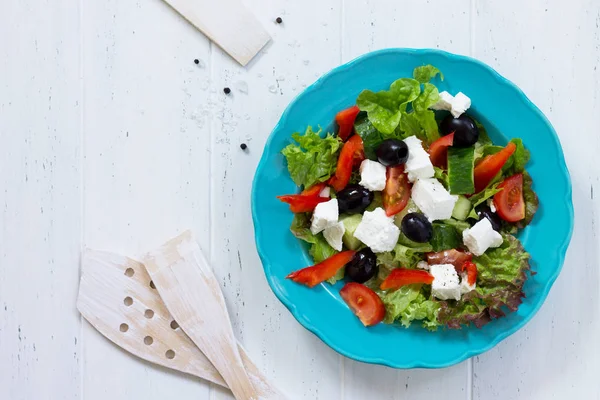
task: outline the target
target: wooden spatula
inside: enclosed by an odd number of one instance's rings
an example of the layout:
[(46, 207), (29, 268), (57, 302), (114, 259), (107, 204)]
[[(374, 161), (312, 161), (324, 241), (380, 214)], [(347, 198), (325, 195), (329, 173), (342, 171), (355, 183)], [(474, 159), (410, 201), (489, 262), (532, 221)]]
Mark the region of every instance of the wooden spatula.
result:
[(145, 256), (143, 262), (168, 310), (174, 317), (187, 335), (206, 356), (219, 372), (236, 398), (240, 400), (258, 400), (260, 396), (249, 378), (241, 359), (233, 333), (227, 308), (219, 285), (207, 261), (191, 233), (187, 231), (163, 245), (157, 250)]
[[(132, 259), (108, 252), (85, 250), (82, 259), (82, 273), (77, 304), (79, 311), (100, 333), (125, 350), (147, 361), (199, 377), (225, 387), (226, 383), (213, 365), (180, 328), (163, 303), (143, 264)], [(282, 399), (286, 398), (254, 365), (242, 347), (238, 343), (238, 348), (244, 365), (254, 386), (258, 388), (261, 398), (270, 399)]]
[(258, 21), (247, 9), (240, 0), (164, 0), (168, 4), (242, 65), (244, 66), (269, 42), (270, 37)]

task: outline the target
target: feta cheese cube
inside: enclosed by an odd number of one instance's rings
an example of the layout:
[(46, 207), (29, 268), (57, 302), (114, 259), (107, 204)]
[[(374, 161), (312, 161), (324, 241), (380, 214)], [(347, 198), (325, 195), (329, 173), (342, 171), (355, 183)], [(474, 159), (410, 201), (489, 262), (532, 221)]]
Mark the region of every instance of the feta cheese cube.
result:
[(449, 219), (451, 215), (458, 197), (449, 193), (440, 182), (433, 178), (428, 179), (419, 179), (414, 185), (412, 189), (412, 198), (417, 207), (425, 214), (430, 221)]
[(375, 253), (390, 251), (394, 248), (397, 243), (400, 234), (400, 230), (394, 223), (392, 217), (388, 217), (383, 209), (380, 207), (371, 212), (366, 211), (363, 216), (362, 220), (354, 232), (354, 237), (358, 239), (370, 248)]
[(333, 248), (338, 251), (342, 251), (342, 238), (345, 232), (345, 228), (343, 222), (338, 222), (324, 229), (323, 233), (324, 237), (329, 245)]
[(477, 256), (483, 255), (488, 248), (494, 248), (500, 246), (503, 242), (502, 236), (492, 228), (490, 221), (486, 218), (483, 218), (471, 228), (463, 230), (463, 242), (472, 253)]
[(441, 110), (450, 111), (452, 108), (452, 104), (454, 100), (454, 96), (447, 92), (448, 91), (444, 91), (440, 93), (439, 94), (440, 99), (437, 103), (430, 107), (431, 109), (436, 110), (443, 111)]
[(460, 92), (453, 98), (451, 112), (454, 118), (458, 118), (470, 108), (471, 104), (471, 99), (467, 96), (461, 92)]
[(320, 197), (330, 197), (330, 193), (331, 189), (329, 186), (325, 186), (327, 187), (323, 188), (319, 194)]
[(428, 154), (423, 148), (421, 141), (415, 136), (411, 136), (403, 140), (408, 148), (408, 158), (405, 165), (405, 170), (408, 175), (408, 179), (412, 182), (418, 179), (429, 178), (434, 176), (434, 169)]
[(476, 283), (472, 285), (468, 285), (468, 278), (467, 273), (462, 272), (461, 277), (460, 285), (461, 295), (469, 292), (475, 289), (476, 287)]
[(362, 186), (372, 191), (381, 191), (385, 188), (386, 182), (386, 167), (378, 162), (367, 159), (362, 162), (360, 166), (361, 180), (359, 183)]
[(448, 299), (460, 300), (461, 296), (461, 288), (458, 275), (455, 268), (452, 264), (438, 264), (430, 266), (430, 273), (434, 276), (434, 280), (432, 284), (432, 295), (441, 300), (450, 300)]
[(429, 264), (425, 261), (419, 261), (416, 266), (420, 269), (429, 270)]
[(310, 229), (313, 234), (317, 234), (322, 231), (326, 228), (334, 224), (338, 221), (339, 213), (338, 203), (337, 199), (332, 199), (328, 201), (323, 203), (319, 203), (316, 207), (313, 213), (311, 226)]

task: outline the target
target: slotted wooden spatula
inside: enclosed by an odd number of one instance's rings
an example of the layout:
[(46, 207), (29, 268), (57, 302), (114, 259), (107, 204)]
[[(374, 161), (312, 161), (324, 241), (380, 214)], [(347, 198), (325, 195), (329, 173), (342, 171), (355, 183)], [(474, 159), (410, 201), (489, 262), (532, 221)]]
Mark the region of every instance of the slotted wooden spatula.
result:
[[(182, 330), (166, 308), (143, 264), (132, 259), (108, 252), (85, 250), (82, 259), (82, 273), (77, 304), (78, 310), (100, 333), (119, 346), (131, 353), (150, 362), (196, 376), (227, 388), (226, 383), (213, 365)], [(254, 365), (242, 347), (238, 344), (239, 353), (250, 378), (262, 398), (269, 399), (282, 399), (286, 398)]]
[(157, 250), (144, 256), (143, 263), (155, 284), (166, 307), (189, 337), (207, 357), (219, 372), (236, 398), (240, 400), (258, 400), (260, 396), (249, 378), (241, 359), (233, 333), (227, 308), (218, 282), (191, 232), (187, 231), (179, 236), (167, 242)]

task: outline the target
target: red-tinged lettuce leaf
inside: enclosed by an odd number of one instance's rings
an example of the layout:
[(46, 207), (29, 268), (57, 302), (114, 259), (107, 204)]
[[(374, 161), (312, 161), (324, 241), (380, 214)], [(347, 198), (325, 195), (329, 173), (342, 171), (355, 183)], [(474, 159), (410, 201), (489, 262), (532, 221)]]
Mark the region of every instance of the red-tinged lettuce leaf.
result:
[(533, 191), (532, 186), (533, 182), (531, 177), (527, 172), (523, 172), (523, 194), (525, 202), (525, 219), (522, 220), (516, 223), (516, 225), (520, 230), (530, 224), (533, 219), (535, 214), (539, 207), (539, 200), (535, 192)]
[(438, 317), (438, 321), (452, 329), (458, 329), (463, 325), (473, 324), (477, 327), (481, 327), (495, 318), (505, 316), (505, 311), (516, 311), (524, 298), (523, 286), (530, 270), (529, 256), (518, 239), (511, 235), (504, 235), (504, 243), (498, 248), (488, 250), (484, 255), (473, 258), (478, 270), (477, 289), (464, 295), (460, 301), (447, 301), (441, 302), (441, 307)]

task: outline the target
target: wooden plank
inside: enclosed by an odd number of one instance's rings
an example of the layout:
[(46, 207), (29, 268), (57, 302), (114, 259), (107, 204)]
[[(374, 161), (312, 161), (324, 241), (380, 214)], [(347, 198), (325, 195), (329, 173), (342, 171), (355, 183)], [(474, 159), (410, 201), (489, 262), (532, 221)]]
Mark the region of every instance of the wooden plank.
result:
[(47, 3), (26, 0), (18, 2), (3, 2), (0, 8), (0, 144), (0, 322), (0, 398), (14, 400), (77, 399), (81, 390), (80, 379), (81, 353), (80, 320), (73, 306), (77, 288), (80, 241), (80, 162), (81, 150), (80, 129), (79, 40), (78, 5), (65, 1)]
[[(367, 52), (389, 47), (438, 48), (461, 54), (470, 54), (470, 0), (464, 0), (452, 3), (440, 2), (417, 2), (405, 0), (370, 0), (365, 2), (346, 2), (343, 14), (343, 30), (341, 38), (343, 44), (342, 59), (347, 61)], [(470, 360), (450, 368), (439, 370), (397, 370), (360, 363), (350, 360), (343, 360), (344, 376), (343, 384), (344, 399), (360, 400), (370, 397), (376, 391), (378, 399), (402, 399), (421, 400), (430, 399), (443, 393), (445, 398), (460, 399), (468, 398), (470, 390)]]
[(536, 400), (578, 398), (600, 399), (600, 386), (597, 377), (600, 366), (600, 348), (596, 339), (600, 326), (599, 294), (598, 207), (597, 195), (600, 170), (595, 160), (600, 140), (594, 133), (598, 125), (598, 104), (600, 51), (600, 4), (587, 1), (564, 3), (539, 0), (528, 2), (512, 0), (501, 3), (477, 2), (475, 55), (518, 84), (549, 118), (560, 136), (573, 183), (573, 199), (575, 212), (575, 229), (563, 270), (541, 311), (525, 328), (506, 340), (493, 350), (477, 358), (474, 364), (474, 399), (519, 399)]
[[(202, 243), (209, 244), (208, 226), (209, 182), (209, 125), (204, 110), (208, 100), (210, 42), (159, 1), (125, 2), (111, 0), (106, 2), (86, 2), (83, 12), (84, 73), (85, 191), (85, 242), (88, 246), (134, 256), (145, 252), (185, 229), (193, 228)], [(209, 384), (142, 362), (117, 348), (86, 323), (84, 329), (85, 365), (82, 397), (86, 400), (112, 400), (182, 398), (207, 399), (210, 393)]]

